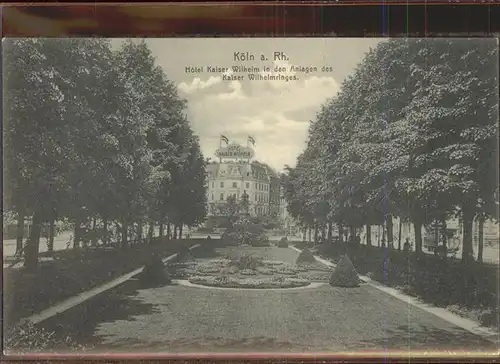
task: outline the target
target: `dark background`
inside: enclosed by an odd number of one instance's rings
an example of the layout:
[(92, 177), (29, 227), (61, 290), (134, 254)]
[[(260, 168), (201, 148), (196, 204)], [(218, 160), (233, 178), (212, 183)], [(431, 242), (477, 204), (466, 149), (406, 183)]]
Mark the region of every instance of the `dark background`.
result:
[[(2, 37), (39, 37), (82, 36), (122, 37), (145, 36), (155, 37), (164, 36), (266, 36), (276, 37), (309, 36), (368, 37), (393, 36), (410, 36), (414, 37), (435, 36), (474, 37), (497, 36), (500, 20), (500, 6), (490, 1), (465, 3), (429, 1), (425, 4), (387, 1), (382, 4), (378, 2), (332, 1), (328, 4), (313, 3), (243, 2), (230, 4), (212, 1), (206, 4), (202, 3), (166, 4), (155, 3), (101, 4), (56, 3), (48, 4), (38, 3), (26, 6), (4, 4), (2, 11)], [(236, 363), (249, 362), (270, 363), (285, 362), (283, 358), (266, 359), (257, 357), (227, 358), (216, 360), (188, 358), (167, 361), (181, 363)], [(336, 362), (353, 361), (388, 362), (396, 361), (409, 362), (403, 358), (371, 358), (367, 357), (336, 358)], [(299, 358), (286, 358), (286, 363), (317, 362), (334, 362), (333, 358), (303, 357)], [(473, 362), (472, 358), (462, 359), (451, 356), (447, 358), (435, 358), (433, 362)], [(57, 358), (31, 358), (23, 362), (55, 362)], [(142, 360), (109, 360), (100, 362), (147, 362)], [(72, 358), (68, 362), (89, 362), (92, 360)], [(484, 357), (480, 362), (496, 362), (495, 358), (488, 360)], [(425, 360), (412, 359), (413, 363)]]
[(500, 6), (487, 1), (474, 5), (452, 2), (438, 4), (431, 2), (423, 5), (418, 2), (402, 3), (386, 1), (382, 6), (380, 2), (331, 1), (324, 3), (273, 2), (240, 2), (231, 4), (212, 1), (208, 3), (159, 3), (97, 4), (59, 3), (18, 6), (7, 5), (3, 9), (2, 36), (152, 36), (271, 36), (276, 37), (309, 35), (314, 36), (332, 35), (353, 37), (358, 36), (484, 36), (498, 32), (500, 20)]

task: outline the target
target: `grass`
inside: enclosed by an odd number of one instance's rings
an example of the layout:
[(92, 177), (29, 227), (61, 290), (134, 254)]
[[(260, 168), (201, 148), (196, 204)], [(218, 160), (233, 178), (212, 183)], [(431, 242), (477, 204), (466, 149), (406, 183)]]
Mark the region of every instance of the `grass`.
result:
[(402, 288), (405, 293), (418, 298), (425, 302), (441, 307), (450, 307), (453, 311), (461, 316), (475, 320), (480, 324), (498, 331), (499, 322), (498, 317), (498, 266), (475, 263), (465, 266), (459, 261), (426, 255), (419, 257), (414, 254), (408, 254), (391, 249), (390, 250), (348, 243), (338, 244), (319, 245), (316, 253), (328, 259), (337, 261), (343, 253), (347, 253), (359, 273), (390, 287)]
[(193, 245), (199, 241), (184, 240), (161, 243), (134, 245), (130, 247), (112, 250), (85, 250), (81, 249), (68, 252), (57, 252), (59, 258), (49, 263), (40, 265), (36, 274), (31, 274), (22, 269), (4, 269), (4, 322), (9, 328), (21, 318), (26, 317), (41, 311), (63, 300), (90, 289), (127, 273), (144, 265), (155, 255), (166, 256), (174, 253), (183, 245)]
[(172, 285), (151, 289), (145, 288), (137, 281), (129, 281), (118, 289), (102, 295), (51, 320), (45, 324), (64, 335), (77, 334), (78, 343), (94, 345), (95, 352), (231, 352), (329, 352), (371, 350), (440, 350), (449, 349), (457, 352), (471, 350), (494, 350), (493, 345), (432, 315), (420, 310), (408, 310), (407, 304), (366, 285), (349, 289), (331, 287), (327, 285), (317, 288), (293, 291), (279, 290), (213, 290)]
[[(93, 347), (90, 352), (168, 352), (172, 353), (193, 352), (326, 352), (372, 350), (393, 350), (414, 351), (452, 350), (456, 352), (487, 350), (495, 350), (497, 346), (421, 310), (409, 310), (407, 304), (367, 285), (348, 289), (326, 285), (316, 288), (292, 291), (280, 290), (216, 290), (172, 285), (153, 288), (145, 287), (139, 280), (131, 280), (118, 287), (46, 321), (42, 326), (51, 332), (55, 331), (62, 337), (71, 336), (81, 345)], [(293, 264), (298, 255), (293, 249), (272, 248), (261, 248), (260, 252), (252, 248), (246, 248), (247, 253), (258, 255), (264, 260), (280, 260), (287, 264)], [(193, 253), (203, 255), (207, 259), (219, 259), (229, 252), (227, 248), (212, 252), (202, 249)]]

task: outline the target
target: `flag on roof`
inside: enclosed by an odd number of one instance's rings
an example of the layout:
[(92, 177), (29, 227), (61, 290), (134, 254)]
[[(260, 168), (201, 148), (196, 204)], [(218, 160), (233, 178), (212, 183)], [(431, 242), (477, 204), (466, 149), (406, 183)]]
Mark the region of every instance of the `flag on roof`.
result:
[(248, 142), (255, 146), (255, 140), (252, 136), (248, 136)]
[(220, 139), (226, 143), (227, 145), (229, 141), (229, 140), (225, 135), (221, 134), (220, 137)]

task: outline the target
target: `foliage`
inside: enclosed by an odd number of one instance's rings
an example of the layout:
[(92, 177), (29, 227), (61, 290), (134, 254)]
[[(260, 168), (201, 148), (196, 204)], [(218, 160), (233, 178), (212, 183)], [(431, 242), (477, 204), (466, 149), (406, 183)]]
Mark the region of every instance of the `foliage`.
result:
[(242, 220), (232, 226), (225, 231), (222, 237), (225, 244), (249, 245), (254, 246), (269, 246), (270, 244), (264, 228), (261, 224), (253, 222), (249, 220)]
[(497, 286), (498, 266), (494, 265), (474, 263), (466, 265), (457, 260), (445, 259), (431, 255), (422, 255), (394, 250), (385, 250), (372, 246), (339, 243), (323, 245), (318, 253), (324, 258), (338, 261), (345, 253), (349, 256), (357, 272), (383, 284), (388, 286), (402, 289), (405, 293), (417, 297), (423, 301), (442, 307), (447, 307), (451, 305), (462, 307), (467, 310), (478, 310), (482, 312), (494, 312), (498, 307), (498, 291)]
[(347, 287), (355, 287), (359, 286), (360, 280), (356, 271), (351, 261), (347, 255), (343, 255), (338, 263), (331, 276), (329, 281), (330, 285), (334, 286)]
[(189, 282), (207, 286), (229, 288), (268, 289), (279, 288), (293, 288), (306, 286), (310, 284), (309, 280), (295, 278), (281, 277), (283, 276), (267, 278), (242, 278), (226, 276), (197, 276), (189, 278)]
[(182, 246), (178, 253), (177, 258), (176, 260), (179, 262), (183, 262), (190, 261), (195, 259), (189, 246)]
[[(352, 229), (367, 225), (387, 225), (387, 231), (391, 231), (392, 215), (413, 222), (418, 233), (423, 225), (458, 215), (464, 220), (463, 262), (470, 260), (472, 252), (472, 220), (476, 217), (496, 217), (495, 196), (498, 186), (497, 176), (498, 160), (497, 148), (498, 78), (496, 66), (498, 52), (496, 42), (473, 39), (456, 40), (452, 39), (389, 39), (368, 52), (353, 74), (345, 80), (339, 93), (325, 103), (310, 126), (307, 147), (299, 157), (295, 168), (289, 168), (283, 180), (290, 214), (304, 226), (316, 228), (328, 224), (348, 225)], [(421, 252), (422, 238), (419, 232), (415, 237), (417, 253)]]
[(81, 352), (85, 347), (78, 344), (70, 337), (61, 338), (54, 332), (47, 331), (46, 329), (35, 326), (33, 323), (28, 321), (19, 325), (4, 333), (4, 349), (8, 352), (14, 354), (19, 354), (24, 353), (28, 354), (35, 353), (45, 353), (55, 351), (68, 350), (74, 352)]
[(165, 266), (160, 257), (155, 256), (146, 264), (139, 276), (140, 281), (147, 284), (167, 284), (171, 282), (170, 277), (167, 271)]
[(262, 258), (249, 254), (243, 254), (235, 257), (229, 257), (229, 265), (237, 267), (240, 270), (248, 269), (255, 270), (258, 266), (262, 265)]
[(304, 248), (299, 255), (296, 260), (296, 264), (300, 265), (301, 264), (314, 263), (317, 261), (316, 260), (314, 256), (310, 250), (306, 248)]
[(284, 238), (281, 238), (277, 245), (278, 247), (283, 248), (288, 248), (288, 242), (287, 238), (283, 237)]
[[(205, 174), (205, 161), (201, 153), (198, 139), (193, 133), (186, 117), (186, 102), (178, 96), (176, 86), (157, 65), (145, 41), (126, 41), (116, 51), (107, 40), (96, 38), (75, 38), (71, 39), (9, 39), (4, 42), (5, 67), (4, 71), (5, 97), (4, 141), (5, 145), (5, 209), (13, 214), (21, 221), (31, 216), (33, 228), (27, 244), (25, 264), (31, 269), (37, 268), (37, 256), (42, 224), (58, 220), (71, 222), (75, 229), (75, 245), (83, 239), (83, 230), (90, 229), (100, 232), (98, 238), (106, 245), (111, 235), (119, 236), (123, 245), (134, 239), (130, 234), (142, 238), (143, 224), (156, 225), (172, 222), (177, 225), (195, 225), (203, 221), (206, 215)], [(111, 227), (116, 227), (117, 234), (112, 234)]]

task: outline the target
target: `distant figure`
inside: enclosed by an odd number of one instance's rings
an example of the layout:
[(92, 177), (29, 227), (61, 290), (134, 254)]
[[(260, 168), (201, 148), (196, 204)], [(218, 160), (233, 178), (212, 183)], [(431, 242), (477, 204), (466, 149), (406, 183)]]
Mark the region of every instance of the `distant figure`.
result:
[(357, 235), (355, 239), (355, 241), (358, 245), (359, 244), (361, 243), (361, 239), (360, 235)]
[(212, 240), (210, 235), (208, 235), (207, 238), (207, 240)]
[(381, 247), (384, 248), (386, 248), (386, 244), (385, 241), (382, 241)]
[(437, 254), (437, 255), (442, 257), (445, 258), (447, 257), (447, 246), (445, 244), (441, 244), (436, 248)]
[(403, 248), (404, 253), (405, 252), (409, 252), (411, 250), (411, 246), (408, 238), (406, 238)]

